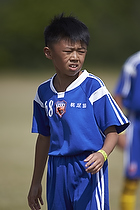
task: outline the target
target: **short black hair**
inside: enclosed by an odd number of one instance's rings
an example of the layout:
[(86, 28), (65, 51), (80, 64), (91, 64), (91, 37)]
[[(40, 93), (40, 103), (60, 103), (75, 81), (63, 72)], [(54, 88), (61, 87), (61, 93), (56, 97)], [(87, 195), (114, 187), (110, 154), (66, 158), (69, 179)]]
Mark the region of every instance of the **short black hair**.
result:
[(82, 22), (77, 19), (77, 18), (70, 15), (70, 16), (65, 17), (63, 13), (59, 15), (54, 17), (54, 18), (51, 22), (45, 29), (44, 34), (45, 42), (45, 46), (49, 46), (54, 43), (59, 41), (62, 39), (69, 39), (74, 42), (79, 41), (84, 42), (88, 47), (90, 36), (89, 31), (86, 25)]

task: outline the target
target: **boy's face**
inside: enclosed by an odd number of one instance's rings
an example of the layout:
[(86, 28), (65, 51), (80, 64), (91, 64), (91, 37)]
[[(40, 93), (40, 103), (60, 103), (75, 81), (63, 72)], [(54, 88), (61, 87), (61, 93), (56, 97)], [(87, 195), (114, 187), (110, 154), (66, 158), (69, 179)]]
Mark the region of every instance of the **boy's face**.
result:
[(58, 42), (54, 44), (53, 44), (51, 48), (46, 47), (44, 48), (44, 52), (47, 58), (51, 59), (53, 63), (57, 74), (61, 75), (62, 76), (66, 75), (69, 76), (75, 76), (81, 69), (83, 65), (87, 51), (87, 47), (85, 43), (81, 43), (80, 41), (76, 42), (72, 42), (69, 40), (68, 40), (63, 39)]

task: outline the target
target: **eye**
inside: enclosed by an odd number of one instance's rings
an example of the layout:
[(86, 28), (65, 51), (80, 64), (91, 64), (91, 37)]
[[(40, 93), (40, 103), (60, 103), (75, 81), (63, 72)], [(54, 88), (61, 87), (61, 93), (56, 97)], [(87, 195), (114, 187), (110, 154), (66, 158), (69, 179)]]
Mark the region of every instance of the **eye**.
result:
[(65, 50), (62, 52), (68, 53), (68, 54), (72, 52), (71, 50)]
[(79, 52), (78, 50), (79, 54), (85, 54), (86, 52), (86, 50), (79, 50)]

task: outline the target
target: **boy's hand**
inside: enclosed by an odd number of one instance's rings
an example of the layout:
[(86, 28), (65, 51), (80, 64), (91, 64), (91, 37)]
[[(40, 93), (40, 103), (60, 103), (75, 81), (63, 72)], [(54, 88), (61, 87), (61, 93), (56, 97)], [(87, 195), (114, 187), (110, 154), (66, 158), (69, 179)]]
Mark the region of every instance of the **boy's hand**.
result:
[(41, 209), (41, 205), (43, 205), (42, 194), (42, 187), (41, 185), (37, 186), (39, 185), (36, 186), (32, 186), (30, 189), (28, 196), (28, 202), (29, 206), (31, 209), (32, 210), (39, 210)]
[(101, 153), (97, 152), (95, 153), (93, 153), (88, 156), (84, 161), (85, 162), (87, 162), (85, 165), (87, 173), (95, 174), (96, 173), (103, 167), (104, 161), (104, 157)]

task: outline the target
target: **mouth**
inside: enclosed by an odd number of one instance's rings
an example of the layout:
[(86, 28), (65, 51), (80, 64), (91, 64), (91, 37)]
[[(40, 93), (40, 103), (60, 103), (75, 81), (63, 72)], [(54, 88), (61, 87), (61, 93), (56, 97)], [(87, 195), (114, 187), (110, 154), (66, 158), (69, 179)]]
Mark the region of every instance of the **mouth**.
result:
[(78, 65), (79, 64), (71, 64), (69, 65), (70, 69), (75, 70), (77, 69)]

